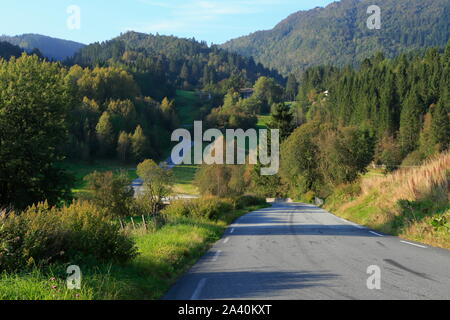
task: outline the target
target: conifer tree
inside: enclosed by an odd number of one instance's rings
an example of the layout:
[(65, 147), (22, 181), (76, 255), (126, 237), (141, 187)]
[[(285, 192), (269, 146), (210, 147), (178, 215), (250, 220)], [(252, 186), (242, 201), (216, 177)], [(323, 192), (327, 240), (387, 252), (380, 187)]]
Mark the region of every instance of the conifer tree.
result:
[(434, 144), (438, 144), (439, 151), (443, 151), (448, 149), (450, 145), (450, 123), (448, 111), (445, 107), (444, 102), (443, 104), (441, 100), (437, 105), (434, 111), (431, 124), (431, 133)]
[(416, 89), (413, 87), (403, 104), (401, 113), (400, 122), (400, 142), (404, 156), (411, 152), (415, 150), (417, 146), (421, 128), (422, 128), (422, 111), (423, 107), (422, 102)]
[(292, 132), (294, 128), (292, 123), (293, 121), (293, 115), (291, 111), (289, 106), (284, 103), (277, 103), (272, 106), (271, 121), (269, 125), (272, 129), (280, 129), (280, 136), (282, 140), (286, 139)]

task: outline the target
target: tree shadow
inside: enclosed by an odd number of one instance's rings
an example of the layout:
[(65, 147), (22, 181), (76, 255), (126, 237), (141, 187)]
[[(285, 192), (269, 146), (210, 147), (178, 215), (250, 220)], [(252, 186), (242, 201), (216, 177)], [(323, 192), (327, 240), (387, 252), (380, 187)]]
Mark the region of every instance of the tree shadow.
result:
[[(222, 272), (207, 272), (193, 273), (189, 274), (180, 280), (166, 295), (163, 299), (168, 300), (184, 300), (193, 298), (197, 300), (208, 299), (264, 299), (276, 297), (285, 298), (289, 295), (285, 292), (290, 291), (289, 296), (292, 297), (292, 290), (299, 290), (314, 287), (330, 287), (330, 280), (336, 279), (340, 276), (336, 274), (326, 272), (290, 271), (275, 272), (265, 271), (226, 271)], [(203, 283), (201, 290), (197, 289), (198, 283)], [(299, 295), (296, 299), (302, 299)]]

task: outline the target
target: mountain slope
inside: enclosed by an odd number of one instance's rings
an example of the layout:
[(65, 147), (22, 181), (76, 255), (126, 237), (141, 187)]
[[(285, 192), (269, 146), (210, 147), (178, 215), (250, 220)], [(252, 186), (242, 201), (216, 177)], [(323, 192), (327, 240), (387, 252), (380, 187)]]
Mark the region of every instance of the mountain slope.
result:
[[(253, 56), (257, 62), (261, 63), (268, 67), (277, 69), (285, 75), (293, 71), (303, 71), (309, 66), (321, 64), (334, 64), (340, 66), (347, 64), (353, 64), (366, 58), (378, 51), (383, 51), (387, 57), (391, 57), (401, 52), (432, 46), (444, 46), (449, 36), (450, 1), (446, 0), (344, 0), (339, 2), (335, 2), (324, 8), (317, 8), (307, 11), (301, 11), (293, 14), (270, 30), (257, 32), (225, 43), (222, 47), (246, 56)], [(381, 9), (381, 30), (369, 30), (366, 23), (370, 15), (366, 11), (370, 5), (378, 5)]]
[[(205, 42), (199, 42), (194, 39), (187, 39), (170, 36), (163, 36), (132, 32), (127, 32), (112, 40), (100, 43), (95, 43), (85, 47), (76, 53), (70, 63), (85, 66), (97, 66), (120, 65), (134, 74), (138, 82), (154, 83), (158, 85), (169, 83), (175, 87), (189, 90), (203, 88), (207, 86), (216, 84), (225, 79), (234, 78), (237, 82), (241, 82), (240, 87), (252, 85), (260, 75), (272, 77), (281, 82), (285, 80), (277, 72), (268, 69), (259, 64), (255, 63), (252, 57), (246, 57), (222, 49), (216, 46), (209, 47)], [(161, 96), (153, 92), (143, 92), (153, 97)]]
[(18, 57), (22, 54), (23, 50), (19, 47), (11, 44), (7, 42), (0, 41), (0, 58), (7, 59), (7, 61), (10, 57), (15, 56), (13, 57)]
[(22, 34), (24, 35), (12, 36), (0, 36), (0, 41), (5, 41), (18, 46), (27, 51), (31, 51), (36, 48), (46, 57), (50, 59), (63, 60), (74, 55), (78, 50), (85, 46), (84, 44), (66, 40), (64, 40), (36, 34)]

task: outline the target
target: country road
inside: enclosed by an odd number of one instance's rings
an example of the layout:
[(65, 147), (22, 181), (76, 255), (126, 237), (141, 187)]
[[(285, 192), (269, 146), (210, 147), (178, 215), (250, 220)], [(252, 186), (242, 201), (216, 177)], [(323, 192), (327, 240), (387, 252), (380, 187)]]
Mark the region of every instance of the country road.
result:
[[(450, 299), (450, 251), (431, 247), (394, 237), (381, 234), (341, 219), (315, 206), (297, 203), (276, 203), (273, 207), (249, 213), (238, 220), (227, 230), (225, 234), (197, 264), (174, 285), (164, 298), (169, 300), (238, 299), (288, 300), (307, 299)], [(370, 276), (367, 272), (368, 267), (373, 265), (379, 266), (381, 273), (381, 290), (368, 290), (366, 281)]]

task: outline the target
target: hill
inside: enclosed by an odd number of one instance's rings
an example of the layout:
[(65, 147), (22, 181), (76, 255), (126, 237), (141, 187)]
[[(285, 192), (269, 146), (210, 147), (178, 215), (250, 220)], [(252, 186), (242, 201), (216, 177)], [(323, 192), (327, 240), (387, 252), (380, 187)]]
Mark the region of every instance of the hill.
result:
[[(285, 75), (293, 71), (305, 71), (309, 66), (324, 64), (333, 64), (339, 66), (357, 63), (381, 50), (388, 57), (393, 57), (402, 52), (414, 50), (432, 46), (445, 46), (449, 36), (450, 4), (449, 0), (343, 0), (331, 4), (324, 8), (317, 8), (307, 11), (300, 11), (293, 14), (278, 24), (271, 30), (261, 31), (226, 42), (221, 47), (246, 56), (253, 56), (257, 62), (261, 63), (267, 67), (276, 69)], [(370, 15), (367, 11), (370, 5), (378, 5), (381, 9), (381, 30), (370, 30), (367, 26), (367, 21)]]
[(20, 56), (23, 51), (20, 47), (13, 45), (7, 42), (0, 41), (0, 58), (8, 59), (13, 56), (16, 57)]
[[(216, 46), (209, 46), (204, 42), (199, 42), (194, 39), (185, 39), (172, 36), (165, 36), (146, 34), (134, 32), (128, 32), (109, 41), (92, 44), (81, 49), (70, 62), (83, 66), (99, 66), (119, 65), (133, 73), (138, 82), (153, 83), (154, 88), (166, 83), (176, 88), (187, 90), (199, 89), (216, 84), (224, 80), (232, 78), (238, 89), (253, 84), (259, 76), (269, 76), (281, 81), (285, 80), (277, 72), (268, 69), (257, 63), (250, 57), (244, 57), (235, 53), (231, 53)], [(143, 92), (154, 97), (159, 97), (167, 95), (166, 90), (159, 90), (163, 92)]]
[(8, 42), (14, 45), (18, 46), (28, 52), (29, 52), (36, 48), (42, 53), (42, 55), (50, 59), (59, 60), (64, 60), (68, 58), (73, 56), (78, 50), (86, 45), (79, 43), (71, 41), (59, 39), (41, 35), (35, 34), (22, 34), (24, 35), (12, 36), (8, 36), (4, 35), (0, 36), (0, 41)]

